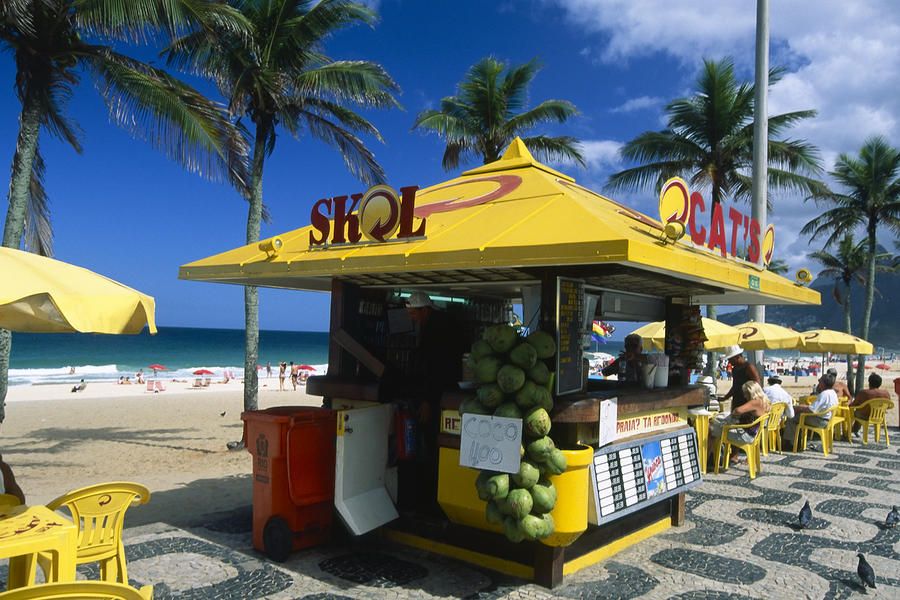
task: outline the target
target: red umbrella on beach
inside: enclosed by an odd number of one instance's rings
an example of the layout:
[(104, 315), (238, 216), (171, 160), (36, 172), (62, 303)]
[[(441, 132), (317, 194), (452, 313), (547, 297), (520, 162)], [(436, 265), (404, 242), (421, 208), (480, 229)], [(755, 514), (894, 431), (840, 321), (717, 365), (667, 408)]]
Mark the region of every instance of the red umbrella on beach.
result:
[(312, 371), (316, 371), (317, 369), (311, 365), (303, 364), (298, 367), (299, 370)]
[(891, 366), (885, 363), (880, 363), (875, 366), (875, 368), (883, 370), (890, 370)]
[(213, 372), (207, 369), (199, 369), (195, 371), (192, 373), (195, 375), (213, 375)]
[(162, 371), (167, 370), (165, 366), (158, 364), (153, 364), (148, 366), (148, 368), (156, 373), (158, 371)]

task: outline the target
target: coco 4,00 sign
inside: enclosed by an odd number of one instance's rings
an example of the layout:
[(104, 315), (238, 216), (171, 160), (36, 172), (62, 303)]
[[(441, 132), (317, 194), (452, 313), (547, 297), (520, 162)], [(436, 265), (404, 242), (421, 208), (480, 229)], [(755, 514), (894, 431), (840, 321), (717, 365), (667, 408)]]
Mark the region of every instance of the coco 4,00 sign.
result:
[(426, 222), (423, 218), (416, 228), (414, 222), (415, 200), (417, 186), (401, 187), (399, 196), (390, 186), (376, 185), (363, 194), (320, 199), (313, 205), (310, 218), (312, 229), (309, 234), (309, 246), (321, 246), (335, 244), (357, 244), (364, 238), (371, 242), (384, 242), (392, 238), (398, 239), (419, 238), (425, 235)]

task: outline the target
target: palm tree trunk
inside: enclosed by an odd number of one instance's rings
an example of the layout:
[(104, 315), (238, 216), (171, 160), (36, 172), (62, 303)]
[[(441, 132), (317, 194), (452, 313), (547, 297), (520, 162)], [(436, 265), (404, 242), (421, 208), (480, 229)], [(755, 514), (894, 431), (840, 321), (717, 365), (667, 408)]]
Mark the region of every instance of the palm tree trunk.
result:
[[(869, 336), (870, 320), (874, 301), (876, 262), (876, 239), (877, 223), (874, 218), (870, 217), (867, 228), (868, 238), (867, 274), (866, 281), (866, 292), (862, 326), (860, 335), (864, 340), (868, 340)], [(859, 362), (858, 369), (856, 376), (856, 389), (863, 389), (864, 385), (864, 371), (865, 357), (861, 354), (858, 358)]]
[[(5, 223), (2, 243), (3, 247), (20, 248), (25, 224), (25, 216), (32, 170), (38, 144), (41, 116), (40, 107), (37, 102), (29, 101), (30, 95), (26, 94), (20, 118), (20, 125), (15, 152), (12, 163), (10, 184), (8, 198), (8, 209)], [(8, 386), (8, 373), (12, 339), (11, 332), (0, 328), (0, 424), (5, 420), (5, 402)]]
[[(713, 178), (712, 189), (712, 201), (710, 215), (710, 234), (712, 231), (713, 216), (714, 214), (716, 205), (721, 201), (721, 187), (718, 183), (716, 178)], [(713, 377), (714, 382), (718, 380), (718, 371), (717, 366), (718, 358), (718, 354), (712, 350), (707, 353), (707, 374)], [(715, 320), (717, 313), (717, 307), (714, 305), (707, 305), (706, 310), (706, 314), (707, 318)]]
[[(258, 290), (255, 286), (245, 286), (245, 352), (244, 375), (244, 411), (258, 410), (258, 375), (257, 370), (259, 347)], [(263, 174), (266, 142), (268, 128), (265, 124), (257, 123), (252, 157), (250, 191), (247, 225), (246, 242), (251, 244), (259, 241), (262, 211)]]
[[(845, 296), (843, 304), (844, 317), (845, 332), (852, 335), (851, 320), (851, 295), (850, 282), (845, 282)], [(850, 392), (855, 395), (856, 385), (854, 375), (854, 368), (852, 360), (852, 356), (848, 354), (846, 357), (847, 363), (847, 382)]]

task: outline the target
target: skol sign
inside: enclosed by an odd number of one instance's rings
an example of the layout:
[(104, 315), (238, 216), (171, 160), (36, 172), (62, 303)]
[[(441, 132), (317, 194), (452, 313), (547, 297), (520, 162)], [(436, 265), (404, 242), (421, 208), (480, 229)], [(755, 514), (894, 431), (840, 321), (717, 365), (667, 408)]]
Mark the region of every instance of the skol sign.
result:
[(419, 238), (425, 236), (426, 220), (422, 219), (416, 228), (414, 222), (415, 200), (417, 186), (401, 187), (399, 196), (390, 186), (376, 185), (363, 194), (320, 199), (312, 207), (310, 220), (313, 230), (309, 232), (309, 243), (311, 247), (333, 244), (358, 244), (363, 238), (371, 242), (384, 242), (391, 239)]
[(662, 222), (679, 221), (684, 224), (693, 244), (726, 257), (745, 259), (754, 264), (758, 263), (761, 251), (764, 265), (768, 265), (771, 261), (774, 249), (774, 226), (769, 224), (763, 236), (759, 221), (742, 213), (733, 207), (728, 208), (728, 222), (726, 226), (725, 209), (721, 203), (714, 204), (711, 217), (706, 216), (707, 204), (699, 192), (690, 193), (686, 182), (682, 178), (674, 177), (665, 182), (660, 193), (660, 218)]

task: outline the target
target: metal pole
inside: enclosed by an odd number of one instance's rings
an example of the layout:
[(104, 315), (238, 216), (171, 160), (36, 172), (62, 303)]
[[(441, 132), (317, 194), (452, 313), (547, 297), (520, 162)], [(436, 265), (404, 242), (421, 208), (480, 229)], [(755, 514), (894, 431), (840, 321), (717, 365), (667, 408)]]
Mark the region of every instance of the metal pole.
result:
[[(768, 135), (767, 102), (769, 59), (769, 41), (768, 0), (757, 0), (756, 39), (755, 84), (753, 155), (752, 178), (752, 197), (751, 216), (759, 222), (761, 235), (767, 230), (767, 145)], [(765, 322), (765, 305), (748, 306), (750, 319), (760, 323)], [(760, 367), (763, 363), (763, 351), (754, 351), (754, 362)], [(764, 260), (761, 251), (758, 262), (761, 266)]]

